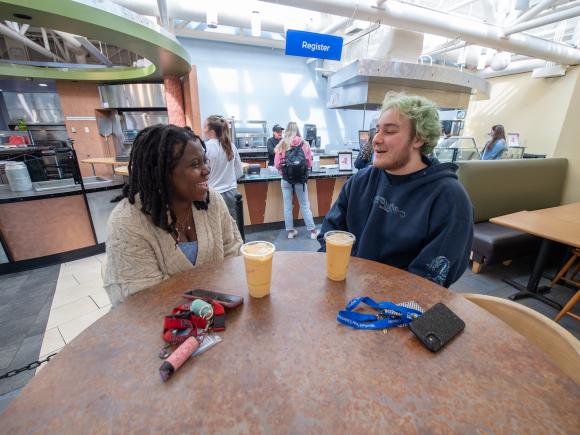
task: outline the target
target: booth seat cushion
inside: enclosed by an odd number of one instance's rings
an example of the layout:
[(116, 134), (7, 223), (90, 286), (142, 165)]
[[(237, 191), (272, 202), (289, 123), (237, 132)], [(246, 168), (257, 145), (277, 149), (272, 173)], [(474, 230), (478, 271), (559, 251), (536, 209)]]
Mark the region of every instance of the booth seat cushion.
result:
[(482, 262), (484, 257), (486, 264), (495, 263), (523, 256), (534, 254), (539, 246), (540, 239), (529, 234), (498, 225), (488, 222), (482, 222), (474, 225), (474, 237), (472, 247), (475, 261)]
[(458, 162), (458, 178), (465, 188), (473, 204), (475, 212), (475, 222), (486, 222), (491, 218), (525, 210), (536, 210), (560, 205), (567, 171), (567, 160), (562, 158), (552, 158), (548, 159), (524, 159), (489, 161), (472, 161)]
[(485, 161), (470, 161), (458, 162), (458, 177), (468, 193), (475, 210), (475, 222), (472, 255), (474, 262), (488, 264), (512, 259), (522, 256), (533, 255), (539, 239), (527, 234), (489, 223), (488, 219), (524, 210), (535, 210), (560, 205), (568, 164), (567, 159), (559, 158), (548, 159), (524, 159)]

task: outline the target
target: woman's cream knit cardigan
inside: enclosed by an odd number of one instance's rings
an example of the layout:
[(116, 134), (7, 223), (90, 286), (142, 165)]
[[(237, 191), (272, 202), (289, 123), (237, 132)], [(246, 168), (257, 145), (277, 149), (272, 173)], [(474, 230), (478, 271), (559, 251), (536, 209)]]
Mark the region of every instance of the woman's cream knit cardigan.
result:
[[(194, 267), (182, 252), (171, 235), (166, 231), (154, 225), (149, 218), (140, 210), (141, 204), (137, 197), (134, 205), (124, 198), (113, 211), (109, 220), (108, 237), (106, 245), (107, 259), (104, 286), (114, 306), (130, 295), (152, 286), (177, 273), (188, 270)], [(238, 255), (242, 242), (236, 223), (231, 217), (221, 195), (210, 189), (210, 199), (208, 210), (199, 210), (192, 205), (193, 214), (198, 240), (198, 250), (196, 266), (221, 260)]]

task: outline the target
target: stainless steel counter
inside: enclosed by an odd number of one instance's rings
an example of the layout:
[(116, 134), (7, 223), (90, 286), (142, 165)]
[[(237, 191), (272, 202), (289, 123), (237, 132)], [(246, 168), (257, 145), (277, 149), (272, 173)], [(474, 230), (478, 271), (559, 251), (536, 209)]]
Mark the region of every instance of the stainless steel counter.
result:
[(267, 155), (267, 147), (255, 147), (253, 148), (239, 148), (238, 151), (240, 155), (246, 154), (257, 153), (266, 153)]
[[(340, 177), (349, 177), (355, 174), (357, 171), (356, 169), (349, 171), (340, 171), (337, 169), (321, 169), (320, 171), (314, 172), (309, 172), (309, 179), (335, 178)], [(242, 178), (238, 179), (238, 183), (245, 183), (265, 181), (274, 181), (281, 180), (282, 177), (278, 174), (258, 175), (249, 175), (245, 174)]]
[[(74, 184), (74, 181), (68, 182), (68, 178), (63, 180), (53, 180), (33, 183), (34, 188), (28, 191), (12, 192), (8, 184), (0, 184), (0, 202), (9, 202), (21, 200), (39, 199), (49, 197), (63, 196), (81, 192), (81, 186), (78, 184)], [(84, 177), (85, 189), (88, 192), (120, 186), (124, 183), (121, 181), (105, 179), (101, 177)]]

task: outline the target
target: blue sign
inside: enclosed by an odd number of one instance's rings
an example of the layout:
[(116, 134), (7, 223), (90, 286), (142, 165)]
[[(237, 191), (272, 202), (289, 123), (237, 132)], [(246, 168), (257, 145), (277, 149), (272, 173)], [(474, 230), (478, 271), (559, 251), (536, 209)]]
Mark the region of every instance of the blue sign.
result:
[(286, 35), (286, 45), (285, 54), (288, 55), (334, 60), (340, 60), (342, 51), (343, 42), (343, 38), (332, 35), (330, 35), (293, 30), (287, 30)]

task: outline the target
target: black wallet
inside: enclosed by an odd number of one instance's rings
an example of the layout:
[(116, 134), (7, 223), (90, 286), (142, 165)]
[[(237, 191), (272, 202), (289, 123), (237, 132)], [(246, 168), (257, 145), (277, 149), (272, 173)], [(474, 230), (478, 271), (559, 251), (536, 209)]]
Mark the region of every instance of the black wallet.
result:
[(465, 328), (465, 323), (445, 305), (441, 303), (437, 303), (422, 315), (414, 320), (409, 324), (409, 328), (418, 339), (432, 352), (437, 352), (457, 335)]

